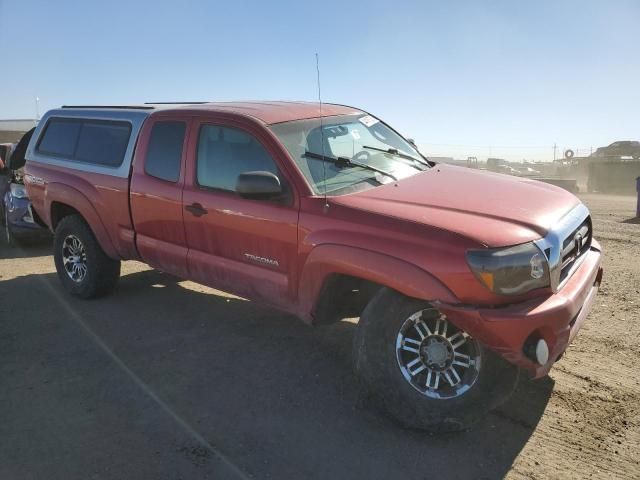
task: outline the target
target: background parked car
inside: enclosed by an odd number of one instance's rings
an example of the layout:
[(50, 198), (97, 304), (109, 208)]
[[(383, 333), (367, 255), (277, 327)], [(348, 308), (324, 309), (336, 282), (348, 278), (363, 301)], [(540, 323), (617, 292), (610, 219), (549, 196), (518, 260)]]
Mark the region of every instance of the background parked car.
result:
[(498, 165), (495, 170), (497, 173), (501, 173), (510, 175), (519, 176), (520, 172), (516, 169), (508, 165)]
[(2, 200), (6, 192), (9, 188), (9, 171), (6, 164), (10, 155), (12, 151), (15, 147), (15, 144), (9, 143), (2, 143), (0, 146), (0, 204), (2, 204)]
[(520, 175), (525, 176), (534, 176), (541, 175), (541, 172), (537, 170), (530, 167), (520, 167), (517, 169)]
[(15, 146), (15, 144), (11, 143), (0, 143), (0, 175), (6, 170), (6, 162), (9, 155)]
[(40, 238), (50, 235), (48, 229), (42, 224), (34, 213), (24, 185), (23, 178), (26, 148), (35, 128), (26, 133), (15, 147), (11, 144), (11, 149), (7, 148), (3, 161), (5, 174), (0, 179), (1, 184), (0, 188), (3, 224), (5, 241), (9, 244), (13, 244), (17, 240), (22, 240)]

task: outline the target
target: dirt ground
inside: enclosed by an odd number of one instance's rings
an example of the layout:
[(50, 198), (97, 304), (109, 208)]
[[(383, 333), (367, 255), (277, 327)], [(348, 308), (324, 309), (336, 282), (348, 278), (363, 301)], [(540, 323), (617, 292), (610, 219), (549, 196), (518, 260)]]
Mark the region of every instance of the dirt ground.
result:
[(605, 277), (602, 289), (587, 323), (566, 354), (545, 380), (521, 383), (511, 401), (465, 433), (437, 437), (402, 429), (372, 408), (354, 386), (350, 348), (355, 325), (347, 322), (313, 329), (291, 317), (189, 282), (180, 281), (135, 262), (124, 263), (120, 288), (108, 298), (83, 302), (67, 296), (58, 284), (48, 244), (12, 249), (0, 244), (0, 479), (53, 479), (340, 478), (640, 478), (640, 224), (626, 221), (634, 216), (635, 198), (584, 194), (583, 199), (592, 210), (596, 234), (604, 250)]

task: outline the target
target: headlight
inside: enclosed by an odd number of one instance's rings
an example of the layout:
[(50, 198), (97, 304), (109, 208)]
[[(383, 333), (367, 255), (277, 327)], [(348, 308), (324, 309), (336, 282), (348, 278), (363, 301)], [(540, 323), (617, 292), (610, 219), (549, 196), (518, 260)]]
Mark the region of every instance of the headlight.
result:
[(10, 188), (11, 195), (17, 198), (28, 198), (27, 192), (25, 186), (21, 184), (11, 183)]
[(509, 295), (522, 294), (534, 289), (550, 286), (549, 268), (547, 259), (543, 252), (532, 242), (512, 247), (495, 249), (471, 250), (467, 252), (467, 261), (476, 277), (488, 288), (496, 294)]

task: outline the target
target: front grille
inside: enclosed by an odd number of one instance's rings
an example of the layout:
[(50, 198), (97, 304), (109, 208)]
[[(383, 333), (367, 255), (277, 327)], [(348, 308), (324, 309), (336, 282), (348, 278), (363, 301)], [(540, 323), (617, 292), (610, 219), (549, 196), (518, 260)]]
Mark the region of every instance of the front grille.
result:
[(592, 235), (592, 225), (590, 215), (584, 221), (563, 240), (560, 258), (560, 284), (569, 278), (573, 267), (589, 249), (591, 245)]

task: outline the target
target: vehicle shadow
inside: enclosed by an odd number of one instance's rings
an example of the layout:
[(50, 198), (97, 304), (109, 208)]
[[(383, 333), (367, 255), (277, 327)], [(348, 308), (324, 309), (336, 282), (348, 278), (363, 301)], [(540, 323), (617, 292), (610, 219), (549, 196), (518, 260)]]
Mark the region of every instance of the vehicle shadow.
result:
[[(402, 428), (372, 407), (360, 391), (351, 370), (351, 346), (355, 325), (345, 322), (313, 329), (292, 317), (152, 270), (124, 275), (118, 289), (109, 297), (92, 301), (80, 301), (64, 294), (54, 274), (30, 275), (0, 282), (5, 299), (1, 312), (20, 311), (20, 322), (0, 321), (0, 375), (3, 380), (0, 408), (13, 406), (11, 417), (2, 429), (8, 447), (0, 450), (0, 466), (10, 460), (46, 478), (72, 478), (77, 473), (111, 464), (113, 476), (146, 478), (160, 471), (173, 471), (176, 477), (200, 478), (217, 464), (217, 455), (202, 446), (202, 438), (249, 476), (264, 478), (502, 478), (509, 470), (543, 414), (553, 388), (552, 380), (522, 381), (511, 400), (467, 432), (435, 436)], [(38, 424), (38, 436), (24, 437), (25, 425)], [(53, 454), (68, 460), (53, 467), (45, 458)]]
[(622, 223), (629, 224), (640, 224), (640, 217), (633, 217), (622, 221)]
[(0, 259), (13, 259), (37, 257), (51, 255), (52, 251), (52, 236), (45, 234), (40, 234), (34, 238), (24, 239), (17, 243), (10, 245), (6, 244), (6, 239), (4, 235), (4, 231), (0, 228), (3, 237), (0, 240)]

